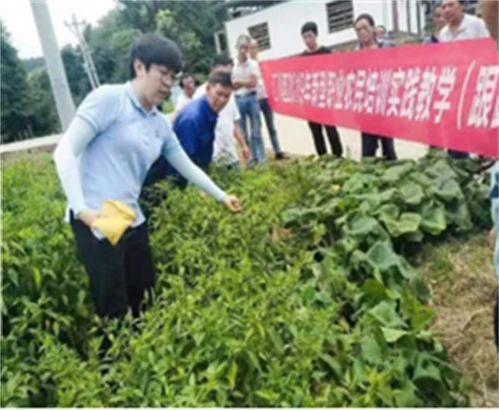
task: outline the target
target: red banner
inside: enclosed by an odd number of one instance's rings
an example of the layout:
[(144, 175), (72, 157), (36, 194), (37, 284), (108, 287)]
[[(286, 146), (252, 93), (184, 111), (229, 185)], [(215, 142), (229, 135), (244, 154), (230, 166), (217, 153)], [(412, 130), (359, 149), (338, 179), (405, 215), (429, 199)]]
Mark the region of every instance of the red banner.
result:
[(275, 112), (316, 122), (356, 129), (375, 134), (414, 141), (426, 144), (499, 158), (499, 73), (498, 54), (493, 40), (485, 39), (438, 44), (401, 46), (397, 48), (367, 50), (303, 57), (295, 57), (263, 62), (261, 68), (270, 103)]

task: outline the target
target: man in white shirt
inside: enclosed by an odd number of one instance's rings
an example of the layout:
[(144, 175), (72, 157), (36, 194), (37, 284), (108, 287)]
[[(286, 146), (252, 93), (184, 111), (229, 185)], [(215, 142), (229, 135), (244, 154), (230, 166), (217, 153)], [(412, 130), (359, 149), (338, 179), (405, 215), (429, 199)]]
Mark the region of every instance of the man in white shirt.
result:
[(190, 74), (184, 74), (180, 81), (180, 86), (182, 91), (176, 103), (175, 110), (177, 114), (182, 109), (191, 101), (192, 101), (195, 90), (195, 82), (193, 78)]
[(440, 42), (445, 42), (474, 39), (485, 38), (489, 37), (490, 35), (483, 20), (474, 16), (464, 13), (463, 6), (463, 0), (443, 0), (442, 4), (445, 20), (447, 21), (447, 25), (441, 30), (439, 37)]
[(251, 39), (249, 49), (250, 58), (257, 64), (258, 70), (257, 98), (259, 102), (260, 108), (263, 114), (265, 122), (275, 156), (275, 160), (281, 160), (289, 158), (281, 149), (274, 122), (274, 116), (270, 106), (258, 61), (258, 56), (259, 48), (258, 43), (255, 39)]
[[(238, 108), (241, 115), (240, 124), (246, 143), (251, 147), (252, 157), (251, 163), (258, 164), (263, 164), (266, 160), (266, 154), (260, 128), (260, 108), (257, 97), (258, 74), (259, 72), (258, 64), (249, 58), (248, 51), (249, 53), (250, 36), (243, 34), (237, 38), (236, 46), (238, 53), (234, 66), (232, 74), (235, 91), (235, 97)], [(251, 133), (248, 129), (248, 119), (250, 123)]]
[[(471, 15), (465, 14), (463, 8), (464, 3), (463, 0), (443, 0), (442, 7), (447, 24), (441, 31), (439, 35), (439, 41), (443, 43), (447, 42), (486, 38), (490, 36), (483, 20)], [(469, 153), (452, 150), (448, 150), (449, 156), (456, 159), (462, 159), (469, 158)]]
[[(241, 117), (234, 97), (232, 94), (227, 104), (220, 112), (215, 129), (215, 136), (213, 156), (213, 161), (226, 164), (229, 168), (240, 169), (240, 162), (239, 157), (235, 143), (237, 141), (244, 161), (248, 161), (251, 157), (251, 152), (245, 141), (240, 128), (239, 123)], [(211, 68), (211, 72), (223, 72), (232, 73), (233, 63), (231, 59), (223, 55), (216, 56)], [(192, 99), (196, 99), (206, 94), (206, 83), (198, 87)]]

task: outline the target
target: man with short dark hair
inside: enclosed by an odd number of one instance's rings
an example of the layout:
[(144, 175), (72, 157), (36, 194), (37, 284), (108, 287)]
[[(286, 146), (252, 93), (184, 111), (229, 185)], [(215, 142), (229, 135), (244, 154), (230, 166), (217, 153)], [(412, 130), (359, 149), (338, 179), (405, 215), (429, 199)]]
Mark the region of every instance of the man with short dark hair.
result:
[(387, 35), (387, 31), (386, 27), (382, 25), (378, 25), (376, 28), (376, 37), (378, 41), (378, 42), (382, 42), (388, 45), (389, 46), (394, 46), (393, 42), (390, 39)]
[[(449, 42), (476, 39), (489, 37), (489, 34), (483, 20), (474, 16), (464, 13), (463, 2), (462, 0), (442, 0), (442, 7), (447, 24), (441, 31), (439, 35), (439, 39), (441, 43)], [(451, 158), (458, 159), (464, 159), (469, 158), (469, 153), (449, 149), (448, 153)]]
[[(358, 46), (355, 48), (358, 50), (374, 49), (390, 47), (390, 45), (377, 40), (375, 30), (375, 22), (373, 17), (368, 14), (361, 14), (356, 19), (354, 25), (359, 42)], [(395, 151), (394, 142), (392, 138), (377, 135), (365, 132), (361, 132), (362, 144), (362, 156), (363, 158), (376, 156), (376, 152), (378, 147), (378, 143), (381, 142), (383, 156), (389, 160), (393, 160), (397, 159)]]
[[(324, 126), (334, 156), (338, 157), (342, 157), (343, 150), (338, 131), (335, 126), (325, 125), (319, 123), (308, 121), (308, 124), (312, 134), (316, 151), (318, 156), (322, 156), (327, 154), (326, 144), (322, 133), (322, 129)], [(323, 46), (319, 46), (317, 41), (318, 31), (317, 23), (312, 22), (306, 22), (301, 29), (301, 35), (307, 49), (300, 55), (305, 56), (310, 56), (324, 54), (330, 54), (330, 50)]]
[(439, 43), (439, 34), (440, 32), (446, 24), (446, 22), (443, 9), (441, 5), (437, 5), (434, 9), (432, 14), (433, 18), (433, 34), (427, 37), (423, 40), (423, 44), (432, 44)]
[[(212, 160), (215, 134), (215, 129), (218, 118), (218, 114), (226, 105), (231, 95), (233, 86), (230, 73), (215, 72), (210, 74), (206, 90), (206, 95), (194, 100), (183, 109), (177, 116), (174, 122), (173, 130), (177, 136), (182, 147), (194, 164), (195, 164), (206, 172)], [(162, 177), (173, 177), (179, 187), (185, 187), (188, 181), (181, 177), (174, 167), (163, 158), (159, 158), (159, 163), (155, 164), (156, 169), (152, 171), (155, 175), (159, 173)]]
[[(245, 141), (239, 124), (240, 114), (233, 94), (231, 95), (227, 104), (219, 113), (215, 130), (215, 138), (213, 152), (213, 160), (226, 165), (228, 169), (233, 169), (240, 170), (241, 166), (236, 146), (235, 141), (238, 143), (243, 159), (248, 162), (251, 157), (251, 152)], [(211, 73), (219, 72), (232, 73), (233, 65), (233, 61), (224, 55), (217, 55), (211, 67)], [(194, 95), (194, 100), (206, 95), (208, 86), (208, 82), (198, 87)]]
[(484, 38), (490, 37), (483, 20), (477, 17), (464, 13), (464, 2), (461, 0), (442, 0), (442, 7), (445, 19), (447, 23), (441, 31), (439, 35), (441, 42), (447, 42), (465, 40)]

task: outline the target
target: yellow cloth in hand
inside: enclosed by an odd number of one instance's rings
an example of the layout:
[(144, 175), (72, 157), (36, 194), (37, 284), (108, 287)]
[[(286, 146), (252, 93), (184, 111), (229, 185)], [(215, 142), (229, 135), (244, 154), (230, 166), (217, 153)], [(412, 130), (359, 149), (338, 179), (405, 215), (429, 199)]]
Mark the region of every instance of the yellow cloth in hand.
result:
[(96, 228), (110, 241), (112, 245), (116, 245), (126, 230), (135, 220), (136, 216), (133, 210), (121, 201), (110, 200), (106, 200), (103, 205), (100, 216), (92, 222), (92, 228)]

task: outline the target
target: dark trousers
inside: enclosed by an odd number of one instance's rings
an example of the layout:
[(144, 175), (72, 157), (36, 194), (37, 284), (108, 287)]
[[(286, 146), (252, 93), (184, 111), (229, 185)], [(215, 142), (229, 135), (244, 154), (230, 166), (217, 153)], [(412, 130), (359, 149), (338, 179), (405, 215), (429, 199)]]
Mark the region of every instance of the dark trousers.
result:
[(342, 146), (337, 128), (333, 126), (324, 125), (317, 123), (312, 122), (308, 122), (309, 127), (312, 133), (313, 138), (316, 151), (319, 156), (327, 154), (327, 150), (325, 141), (324, 137), (322, 133), (322, 127), (324, 127), (332, 150), (333, 155), (337, 157), (341, 157), (343, 152)]
[(381, 143), (382, 149), (382, 153), (384, 158), (390, 160), (396, 160), (397, 158), (395, 151), (394, 142), (392, 138), (383, 137), (378, 135), (366, 133), (361, 133), (362, 143), (362, 157), (375, 157), (379, 142)]
[(274, 116), (269, 103), (268, 98), (264, 98), (259, 100), (260, 108), (263, 114), (267, 129), (271, 142), (273, 150), (276, 155), (282, 152), (279, 142), (274, 122)]
[(91, 294), (96, 311), (99, 316), (105, 318), (119, 318), (124, 316), (130, 309), (134, 317), (138, 317), (141, 310), (145, 307), (143, 303), (145, 294), (151, 291), (154, 283), (155, 275), (147, 228), (145, 223), (135, 228), (129, 228), (115, 247), (106, 239), (98, 240), (83, 222), (72, 218), (71, 224), (75, 237), (79, 257), (89, 277)]

